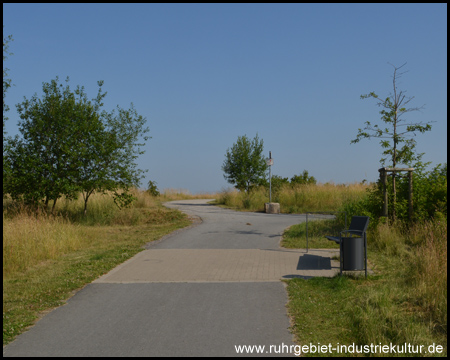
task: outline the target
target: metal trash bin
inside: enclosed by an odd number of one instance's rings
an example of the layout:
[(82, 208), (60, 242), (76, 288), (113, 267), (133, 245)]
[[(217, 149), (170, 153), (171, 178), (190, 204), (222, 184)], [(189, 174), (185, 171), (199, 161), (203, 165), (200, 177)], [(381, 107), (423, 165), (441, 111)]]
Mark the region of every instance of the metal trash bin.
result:
[(361, 237), (342, 237), (341, 240), (342, 241), (341, 246), (342, 246), (341, 253), (343, 263), (342, 266), (342, 270), (365, 270), (364, 259), (364, 239)]

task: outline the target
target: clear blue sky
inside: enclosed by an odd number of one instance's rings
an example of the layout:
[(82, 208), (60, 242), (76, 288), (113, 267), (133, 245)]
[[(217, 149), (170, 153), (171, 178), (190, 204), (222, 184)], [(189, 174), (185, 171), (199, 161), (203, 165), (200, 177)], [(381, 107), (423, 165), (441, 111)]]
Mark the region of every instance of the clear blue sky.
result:
[(146, 153), (138, 161), (140, 168), (149, 170), (142, 184), (143, 189), (151, 178), (161, 191), (166, 188), (187, 189), (193, 193), (218, 191), (232, 186), (224, 180), (221, 168), (227, 150), (242, 134), (252, 138), (258, 133), (264, 141), (264, 151), (275, 159), (271, 173), (290, 178), (306, 169), (320, 182), (349, 183), (377, 179), (382, 149), (377, 138), (350, 145), (365, 121), (380, 123), (379, 109), (372, 99), (361, 100), (360, 95), (373, 91), (385, 97), (392, 91), (392, 64), (399, 66), (407, 62), (399, 87), (415, 98), (411, 104), (426, 107), (420, 112), (410, 113), (409, 119), (416, 122), (436, 121), (431, 131), (417, 136), (418, 151), (425, 153), (423, 160), (435, 165), (447, 162), (447, 4), (3, 4), (3, 35), (14, 35), (9, 49), (13, 54), (5, 63), (14, 86), (7, 93), (6, 101), (10, 108), (6, 130), (10, 136), (16, 134), (18, 117), (15, 105), (35, 93), (42, 95), (42, 84), (58, 76), (62, 81), (69, 75), (71, 88), (84, 85), (90, 99), (96, 96), (98, 80), (104, 80), (105, 108), (110, 111), (117, 105), (128, 108), (132, 101), (140, 115), (146, 117), (152, 138), (145, 147)]

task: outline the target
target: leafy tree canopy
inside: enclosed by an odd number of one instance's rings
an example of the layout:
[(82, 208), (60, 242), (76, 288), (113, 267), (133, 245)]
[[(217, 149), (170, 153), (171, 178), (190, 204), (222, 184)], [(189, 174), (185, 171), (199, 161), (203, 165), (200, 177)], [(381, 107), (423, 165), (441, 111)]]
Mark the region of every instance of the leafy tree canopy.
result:
[(316, 181), (315, 177), (311, 176), (309, 176), (309, 174), (307, 170), (304, 170), (302, 174), (298, 175), (294, 175), (291, 179), (291, 183), (292, 185), (297, 184), (316, 184), (317, 181)]
[(266, 181), (267, 164), (264, 156), (263, 155), (263, 140), (259, 138), (257, 133), (253, 140), (250, 140), (246, 135), (238, 137), (237, 142), (232, 147), (228, 149), (225, 156), (226, 158), (223, 163), (222, 168), (224, 172), (224, 177), (230, 184), (234, 184), (237, 189), (248, 192), (255, 186), (263, 185)]
[(111, 112), (101, 111), (103, 105), (102, 101), (106, 94), (102, 92), (103, 81), (98, 82), (99, 90), (96, 98), (89, 100), (82, 86), (71, 92), (66, 78), (67, 85), (59, 84), (58, 77), (49, 83), (43, 83), (43, 97), (39, 99), (36, 94), (29, 100), (25, 98), (23, 102), (16, 105), (20, 116), (19, 129), (22, 137), (9, 138), (5, 162), (9, 170), (4, 189), (14, 198), (22, 198), (35, 205), (42, 199), (48, 206), (49, 200), (53, 200), (53, 207), (59, 197), (75, 198), (79, 192), (83, 193), (86, 211), (89, 196), (95, 191), (113, 191), (117, 196), (117, 203), (128, 202), (129, 198), (123, 192), (119, 195), (118, 188), (126, 191), (129, 187), (138, 185), (143, 171), (138, 169), (135, 161), (138, 155), (144, 153), (140, 149), (144, 144), (139, 141), (148, 139), (144, 134), (149, 131), (145, 126), (145, 118), (138, 114), (132, 104), (129, 110), (118, 107)]
[(423, 106), (419, 107), (409, 107), (409, 103), (415, 98), (406, 96), (406, 91), (399, 90), (397, 85), (399, 80), (404, 73), (398, 72), (406, 63), (399, 67), (394, 66), (393, 81), (393, 92), (388, 95), (384, 100), (378, 96), (375, 92), (371, 92), (365, 95), (361, 95), (361, 99), (372, 98), (376, 100), (376, 105), (381, 108), (380, 112), (382, 121), (385, 125), (372, 124), (368, 120), (364, 129), (358, 129), (358, 133), (355, 139), (351, 141), (351, 144), (356, 143), (365, 138), (379, 138), (381, 146), (383, 149), (383, 158), (379, 161), (384, 167), (387, 160), (395, 168), (397, 164), (403, 164), (413, 166), (412, 161), (419, 161), (422, 154), (416, 155), (415, 150), (416, 142), (414, 138), (418, 132), (423, 133), (431, 130), (431, 125), (432, 121), (415, 123), (405, 119), (404, 115), (410, 112), (422, 110)]

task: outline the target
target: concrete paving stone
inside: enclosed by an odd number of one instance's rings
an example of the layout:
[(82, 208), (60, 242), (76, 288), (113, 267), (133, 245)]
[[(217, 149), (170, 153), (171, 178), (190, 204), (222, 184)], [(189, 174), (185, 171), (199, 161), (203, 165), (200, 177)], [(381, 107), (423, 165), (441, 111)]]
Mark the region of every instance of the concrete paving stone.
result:
[(320, 249), (310, 249), (307, 254), (305, 250), (243, 249), (153, 249), (143, 251), (131, 259), (94, 281), (95, 283), (168, 282), (231, 282), (276, 281), (296, 277), (303, 277), (320, 276), (333, 277), (339, 270), (339, 261), (329, 260), (333, 256), (339, 254), (337, 249), (324, 250)]

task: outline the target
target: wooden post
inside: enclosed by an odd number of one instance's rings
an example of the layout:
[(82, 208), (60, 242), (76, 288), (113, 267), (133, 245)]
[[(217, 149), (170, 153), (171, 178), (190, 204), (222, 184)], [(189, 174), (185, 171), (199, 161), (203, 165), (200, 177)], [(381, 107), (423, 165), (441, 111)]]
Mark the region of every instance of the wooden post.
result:
[(382, 216), (388, 217), (388, 205), (387, 182), (387, 173), (389, 172), (396, 173), (394, 172), (408, 171), (409, 183), (409, 189), (408, 194), (409, 192), (408, 201), (409, 208), (408, 210), (409, 220), (412, 220), (413, 214), (413, 182), (412, 173), (414, 170), (414, 168), (380, 168), (379, 170), (380, 174), (380, 178), (382, 182), (383, 186), (383, 203)]
[(381, 181), (382, 179), (383, 189), (383, 209), (382, 216), (387, 217), (388, 217), (388, 205), (387, 186), (387, 172), (385, 168), (381, 168), (380, 170), (379, 168), (380, 175)]

